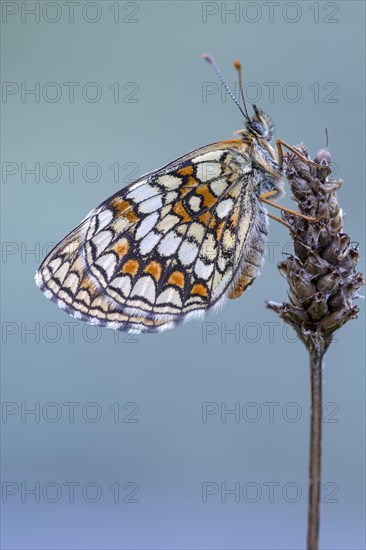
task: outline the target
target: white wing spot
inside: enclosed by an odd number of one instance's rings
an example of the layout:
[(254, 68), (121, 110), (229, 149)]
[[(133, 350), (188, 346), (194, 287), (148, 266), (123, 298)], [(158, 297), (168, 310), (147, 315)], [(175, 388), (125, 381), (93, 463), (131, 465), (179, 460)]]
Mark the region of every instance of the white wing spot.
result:
[(117, 261), (115, 255), (112, 253), (107, 253), (100, 257), (95, 263), (95, 264), (100, 266), (106, 272), (108, 280), (109, 279), (111, 279), (115, 271), (115, 269)]
[(101, 213), (97, 215), (98, 223), (98, 230), (99, 230), (110, 224), (111, 220), (112, 220), (113, 216), (112, 212), (108, 209), (104, 209)]
[(226, 266), (228, 261), (227, 257), (226, 257), (220, 252), (217, 262), (217, 264), (221, 272), (225, 271)]
[(209, 161), (219, 161), (221, 158), (223, 151), (221, 150), (216, 150), (218, 151), (213, 151), (205, 153), (196, 157), (192, 159), (192, 162), (196, 163), (200, 162)]
[(201, 255), (205, 258), (212, 260), (215, 258), (216, 254), (216, 242), (212, 234), (209, 234), (205, 239), (202, 244), (201, 251)]
[(98, 256), (107, 248), (111, 241), (113, 237), (113, 233), (108, 230), (104, 230), (100, 232), (92, 239), (92, 241), (97, 250), (97, 254), (96, 255)]
[(200, 210), (201, 200), (199, 197), (195, 196), (193, 196), (189, 201), (189, 205), (190, 207), (194, 212), (198, 212)]
[(74, 294), (76, 293), (79, 280), (78, 276), (74, 273), (71, 273), (67, 278), (63, 284), (63, 286), (68, 287), (72, 292)]
[(228, 230), (227, 229), (224, 233), (223, 238), (223, 243), (225, 247), (225, 248), (230, 249), (234, 247), (235, 241), (234, 236), (232, 232)]
[(220, 164), (216, 162), (203, 162), (197, 165), (197, 177), (200, 181), (205, 182), (213, 179), (218, 177), (221, 173)]
[(136, 202), (139, 203), (154, 196), (158, 193), (157, 189), (153, 187), (146, 183), (144, 183), (144, 184), (129, 192), (126, 197), (129, 199), (131, 199)]
[(221, 218), (225, 218), (232, 209), (234, 204), (232, 200), (231, 199), (227, 199), (222, 201), (217, 205), (216, 210), (217, 215)]
[(126, 275), (124, 276), (119, 276), (113, 279), (110, 284), (113, 287), (119, 290), (126, 297), (128, 297), (131, 291), (131, 281), (130, 276)]
[(161, 196), (157, 195), (143, 202), (139, 205), (139, 212), (142, 213), (151, 213), (157, 210), (162, 207), (162, 200)]
[(168, 214), (157, 224), (157, 228), (159, 231), (166, 232), (172, 228), (180, 222), (180, 218), (174, 215)]
[(187, 237), (192, 237), (199, 243), (201, 243), (203, 239), (205, 234), (205, 230), (204, 226), (198, 223), (194, 222), (191, 225), (187, 234)]
[(148, 276), (142, 276), (136, 283), (131, 293), (131, 296), (137, 295), (145, 298), (151, 303), (155, 303), (155, 284), (152, 278)]
[(159, 241), (161, 237), (161, 236), (153, 231), (152, 231), (146, 235), (142, 240), (140, 243), (140, 252), (143, 256), (144, 255), (150, 252), (156, 245)]
[(169, 231), (171, 232), (167, 233), (160, 243), (158, 251), (161, 255), (166, 256), (170, 256), (175, 253), (179, 246), (182, 240), (182, 238), (177, 235), (174, 231)]
[(225, 190), (226, 190), (228, 186), (227, 181), (225, 178), (219, 178), (211, 183), (210, 186), (212, 191), (215, 195), (217, 197), (223, 194)]
[(222, 277), (217, 271), (214, 278), (212, 295), (215, 297), (220, 296), (225, 289), (229, 283), (231, 279), (232, 275), (232, 270), (227, 271)]
[(151, 230), (155, 225), (159, 217), (158, 213), (153, 213), (148, 216), (142, 220), (137, 229), (135, 237), (138, 241), (139, 240), (146, 236)]
[(167, 205), (173, 202), (178, 199), (179, 196), (177, 192), (173, 191), (169, 191), (165, 196), (165, 201), (164, 201), (166, 205)]
[(68, 272), (70, 267), (70, 263), (69, 262), (65, 262), (54, 274), (60, 281), (62, 284)]
[(158, 183), (166, 187), (167, 189), (172, 190), (177, 188), (182, 184), (182, 180), (179, 178), (175, 176), (171, 175), (165, 175), (158, 178)]
[(184, 241), (181, 246), (178, 254), (179, 258), (183, 265), (188, 265), (192, 264), (196, 257), (198, 253), (198, 248), (195, 244), (188, 241)]
[(48, 267), (54, 272), (59, 268), (62, 262), (61, 258), (57, 258), (49, 262)]
[(172, 304), (177, 307), (182, 307), (182, 302), (179, 293), (175, 288), (169, 287), (160, 294), (157, 299), (156, 303), (159, 304), (165, 303)]
[(207, 265), (202, 262), (202, 260), (198, 259), (195, 265), (194, 271), (198, 277), (204, 279), (204, 280), (208, 280), (212, 273), (214, 265), (213, 263)]

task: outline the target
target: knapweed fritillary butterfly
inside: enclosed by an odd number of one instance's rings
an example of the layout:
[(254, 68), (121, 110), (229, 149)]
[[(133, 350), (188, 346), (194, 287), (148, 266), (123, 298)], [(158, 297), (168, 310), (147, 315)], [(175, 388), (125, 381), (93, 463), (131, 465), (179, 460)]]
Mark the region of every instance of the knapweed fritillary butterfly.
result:
[(224, 86), (246, 119), (246, 128), (237, 132), (238, 138), (218, 142), (193, 151), (146, 175), (116, 193), (96, 208), (48, 254), (36, 274), (36, 283), (47, 297), (75, 318), (103, 327), (136, 332), (156, 332), (171, 328), (191, 318), (199, 318), (209, 311), (220, 306), (226, 298), (238, 298), (254, 280), (262, 264), (269, 216), (280, 219), (267, 213), (264, 203), (286, 210), (267, 198), (283, 195), (283, 146), (300, 154), (280, 140), (276, 141), (276, 153), (270, 144), (273, 134), (273, 123), (265, 113), (254, 105), (254, 115), (249, 117), (243, 96), (240, 64), (236, 60), (233, 65), (238, 69), (243, 109), (227, 85), (213, 58), (205, 53), (205, 58), (213, 67)]

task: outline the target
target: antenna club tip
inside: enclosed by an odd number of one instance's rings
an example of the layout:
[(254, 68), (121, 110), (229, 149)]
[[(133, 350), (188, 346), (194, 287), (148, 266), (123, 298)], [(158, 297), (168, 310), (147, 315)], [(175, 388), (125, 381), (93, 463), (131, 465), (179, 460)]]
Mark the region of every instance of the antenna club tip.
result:
[(241, 68), (241, 64), (236, 58), (233, 62), (233, 65), (236, 70), (240, 71), (242, 67)]
[(211, 55), (207, 53), (203, 53), (202, 55), (202, 59), (203, 58), (207, 61), (212, 64), (213, 62), (214, 64), (214, 59)]

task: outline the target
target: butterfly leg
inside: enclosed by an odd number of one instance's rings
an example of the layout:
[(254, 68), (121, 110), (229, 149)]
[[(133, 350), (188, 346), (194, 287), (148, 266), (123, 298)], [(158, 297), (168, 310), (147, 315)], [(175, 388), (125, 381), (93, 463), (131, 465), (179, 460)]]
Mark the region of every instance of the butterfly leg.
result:
[(293, 147), (287, 144), (287, 143), (280, 139), (279, 139), (277, 140), (276, 141), (276, 150), (278, 161), (278, 166), (280, 170), (282, 170), (283, 164), (284, 153), (283, 152), (283, 148), (286, 148), (294, 154), (298, 156), (303, 162), (317, 166), (319, 166), (317, 164), (307, 158), (303, 155), (297, 150)]
[(314, 222), (318, 221), (318, 218), (310, 217), (300, 213), (296, 211), (282, 206), (272, 201), (268, 200), (268, 197), (272, 196), (273, 194), (277, 194), (277, 191), (273, 190), (260, 195), (259, 199), (265, 203), (284, 212), (286, 212), (298, 217), (300, 217), (309, 221), (313, 221)]
[(278, 216), (276, 216), (268, 212), (267, 214), (269, 218), (270, 218), (280, 223), (288, 229), (290, 229), (290, 225), (286, 223), (283, 219)]

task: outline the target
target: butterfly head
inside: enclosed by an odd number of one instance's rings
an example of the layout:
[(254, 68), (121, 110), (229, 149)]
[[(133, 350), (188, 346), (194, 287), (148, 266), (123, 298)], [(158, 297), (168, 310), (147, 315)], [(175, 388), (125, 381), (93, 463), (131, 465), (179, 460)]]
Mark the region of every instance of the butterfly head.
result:
[(272, 119), (265, 113), (262, 110), (258, 109), (256, 105), (253, 105), (254, 110), (255, 114), (250, 119), (249, 117), (246, 124), (246, 128), (249, 133), (257, 138), (266, 139), (264, 140), (269, 141), (273, 138), (274, 130), (274, 125)]

